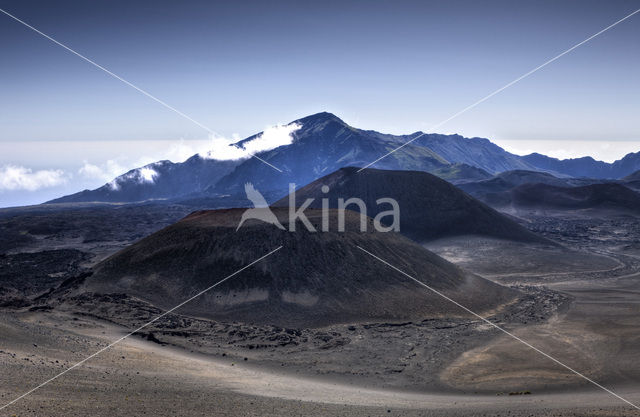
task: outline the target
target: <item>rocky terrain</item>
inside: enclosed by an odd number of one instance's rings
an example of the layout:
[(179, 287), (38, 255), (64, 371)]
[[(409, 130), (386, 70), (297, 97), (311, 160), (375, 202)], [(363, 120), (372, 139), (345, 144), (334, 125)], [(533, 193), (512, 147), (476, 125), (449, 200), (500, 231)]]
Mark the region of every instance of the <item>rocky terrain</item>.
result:
[[(493, 415), (592, 416), (635, 415), (633, 408), (476, 318), (440, 304), (447, 316), (414, 317), (409, 298), (429, 297), (427, 289), (409, 286), (401, 301), (409, 307), (405, 317), (313, 323), (292, 322), (275, 325), (262, 321), (208, 316), (185, 309), (169, 314), (6, 409), (8, 415), (192, 415), (209, 411), (224, 415), (411, 415), (432, 416)], [(219, 219), (199, 212), (181, 221), (209, 230), (201, 235), (170, 229), (140, 241), (139, 234), (155, 232), (154, 216), (167, 221), (187, 209), (168, 205), (162, 210), (152, 206), (112, 208), (130, 215), (111, 214), (106, 208), (46, 214), (53, 220), (46, 229), (45, 214), (34, 212), (3, 213), (2, 226), (27, 238), (6, 249), (0, 260), (1, 287), (21, 295), (19, 303), (7, 303), (0, 307), (0, 398), (6, 403), (158, 316), (168, 306), (142, 292), (126, 294), (127, 287), (99, 290), (91, 287), (93, 279), (110, 282), (117, 270), (105, 266), (127, 253), (124, 271), (142, 272), (135, 259), (163, 259), (170, 265), (179, 247), (197, 249), (226, 227), (236, 227), (238, 213)], [(467, 298), (463, 292), (450, 293), (465, 303), (476, 299), (492, 303), (484, 314), (489, 320), (637, 404), (638, 358), (638, 278), (640, 271), (637, 216), (602, 210), (596, 218), (584, 210), (539, 211), (514, 219), (531, 231), (562, 245), (512, 241), (483, 236), (450, 236), (428, 242), (426, 248), (471, 272), (500, 284)], [(357, 280), (355, 264), (370, 270), (368, 277), (404, 286), (407, 278), (375, 265), (375, 259), (359, 258), (347, 250), (347, 242), (372, 239), (358, 234), (346, 238), (317, 268), (344, 269), (341, 280)], [(414, 274), (431, 266), (406, 261), (416, 248), (397, 235), (393, 244), (382, 239), (373, 245), (376, 252)], [(265, 263), (236, 283), (241, 287), (283, 266)], [(455, 268), (422, 250), (421, 257), (456, 277)], [(508, 288), (503, 302), (486, 292), (496, 288)], [(195, 265), (189, 260), (175, 266), (174, 277)], [(294, 245), (272, 232), (267, 243)], [(275, 227), (249, 221), (246, 230), (260, 234), (260, 227)], [(302, 271), (303, 263), (287, 256), (289, 268)], [(225, 257), (210, 245), (212, 265)], [(248, 234), (237, 239), (250, 250), (254, 244)], [(191, 246), (185, 236), (195, 236), (199, 244)], [(207, 258), (196, 251), (193, 260)], [(173, 255), (161, 252), (171, 246)]]

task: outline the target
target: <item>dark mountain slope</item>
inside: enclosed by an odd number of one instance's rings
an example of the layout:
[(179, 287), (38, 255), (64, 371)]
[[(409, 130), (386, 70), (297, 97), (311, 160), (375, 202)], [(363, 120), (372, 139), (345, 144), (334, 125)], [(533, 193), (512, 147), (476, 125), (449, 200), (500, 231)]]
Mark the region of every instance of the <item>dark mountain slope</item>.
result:
[(622, 179), (623, 184), (628, 187), (635, 191), (640, 191), (640, 170), (639, 170), (627, 176)]
[[(300, 205), (308, 198), (316, 199), (309, 207), (316, 208), (321, 207), (323, 198), (329, 198), (329, 207), (338, 208), (338, 198), (360, 197), (367, 205), (367, 215), (373, 217), (380, 212), (391, 209), (388, 204), (378, 205), (375, 200), (386, 197), (396, 199), (400, 208), (400, 232), (417, 241), (424, 241), (445, 236), (473, 234), (491, 236), (519, 241), (550, 242), (534, 234), (510, 219), (461, 191), (451, 184), (433, 175), (424, 172), (394, 171), (367, 169), (358, 173), (356, 168), (343, 168), (296, 191), (296, 206)], [(280, 207), (290, 205), (288, 196), (273, 204)], [(324, 184), (329, 187), (329, 193), (323, 193), (321, 189)], [(346, 208), (358, 211), (358, 206), (352, 205)]]
[(626, 176), (621, 180), (626, 181), (640, 181), (640, 170), (638, 170), (629, 175)]
[(626, 155), (621, 159), (616, 161), (612, 164), (612, 167), (614, 178), (621, 178), (640, 170), (640, 152), (636, 152), (634, 153), (630, 153)]
[(498, 174), (492, 178), (486, 180), (474, 181), (469, 181), (457, 184), (459, 188), (482, 201), (486, 201), (491, 198), (493, 194), (506, 192), (518, 186), (526, 184), (544, 184), (565, 187), (581, 186), (604, 182), (604, 180), (583, 178), (559, 178), (545, 172), (517, 170), (515, 171), (508, 171)]
[(518, 208), (563, 209), (606, 209), (640, 211), (640, 194), (618, 183), (603, 183), (577, 187), (560, 187), (544, 184), (526, 184), (515, 188), (505, 193), (493, 195), (491, 203), (496, 206), (503, 206), (508, 205)]
[(528, 170), (536, 169), (533, 166), (519, 156), (510, 153), (486, 139), (482, 138), (465, 138), (459, 135), (448, 135), (428, 134), (416, 140), (414, 143), (420, 145), (427, 147), (441, 156), (451, 163), (463, 163), (480, 168), (492, 174), (509, 170), (515, 170), (519, 169)]
[(429, 171), (433, 174), (454, 184), (473, 181), (478, 181), (488, 179), (492, 177), (487, 171), (473, 166), (462, 163), (457, 163)]
[(170, 199), (201, 192), (207, 188), (215, 185), (219, 179), (230, 173), (242, 161), (224, 161), (204, 158), (196, 155), (181, 163), (174, 163), (170, 161), (162, 161), (132, 170), (116, 178), (111, 182), (95, 190), (87, 190), (50, 201), (49, 203), (91, 202), (136, 202), (153, 199)]
[[(295, 232), (285, 231), (259, 221), (249, 221), (236, 232), (236, 228), (244, 209), (223, 210), (197, 212), (121, 251), (96, 266), (94, 275), (87, 280), (81, 289), (104, 293), (123, 292), (145, 299), (162, 308), (171, 308), (281, 245), (282, 249), (181, 308), (179, 312), (228, 321), (237, 321), (300, 327), (321, 326), (337, 323), (420, 320), (447, 315), (461, 316), (465, 313), (449, 302), (427, 291), (357, 248), (361, 246), (477, 312), (488, 311), (511, 300), (517, 292), (470, 274), (396, 233), (357, 232), (360, 215), (346, 211), (347, 232), (310, 233), (300, 224)], [(276, 214), (284, 226), (288, 227), (286, 209), (275, 209)], [(313, 223), (320, 222), (320, 212), (311, 210), (308, 214)], [(331, 211), (331, 220), (335, 227), (336, 211)]]
[(525, 171), (519, 170), (517, 171), (508, 171), (497, 175), (492, 178), (484, 180), (459, 184), (458, 187), (471, 195), (482, 200), (486, 194), (504, 192), (523, 184), (528, 183), (546, 183), (561, 186), (565, 185), (564, 181), (550, 174), (541, 172), (531, 171)]

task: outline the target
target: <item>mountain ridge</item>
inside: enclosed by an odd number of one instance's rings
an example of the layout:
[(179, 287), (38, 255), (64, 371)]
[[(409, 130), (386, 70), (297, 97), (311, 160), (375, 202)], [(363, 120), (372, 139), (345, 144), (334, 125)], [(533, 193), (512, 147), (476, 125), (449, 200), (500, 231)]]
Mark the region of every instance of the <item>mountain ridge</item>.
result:
[(520, 157), (525, 161), (540, 169), (577, 178), (620, 179), (640, 169), (640, 152), (626, 154), (623, 158), (610, 163), (596, 160), (590, 156), (567, 159), (559, 159), (536, 153), (531, 154)]
[[(292, 121), (301, 127), (292, 133), (292, 143), (256, 153), (262, 159), (279, 168), (281, 173), (256, 158), (232, 160), (219, 160), (196, 155), (180, 163), (162, 161), (132, 170), (97, 189), (84, 191), (52, 200), (47, 203), (92, 202), (135, 202), (149, 200), (167, 200), (183, 198), (216, 198), (226, 195), (242, 195), (244, 183), (253, 182), (262, 192), (272, 195), (287, 194), (289, 182), (304, 185), (346, 166), (365, 166), (385, 155), (389, 155), (373, 164), (373, 168), (393, 170), (410, 170), (436, 173), (451, 181), (477, 180), (484, 176), (507, 171), (522, 170), (548, 172), (561, 176), (608, 178), (612, 176), (620, 178), (640, 169), (640, 153), (630, 154), (611, 165), (588, 157), (571, 160), (561, 160), (538, 154), (519, 156), (508, 152), (485, 138), (465, 138), (459, 135), (424, 134), (418, 131), (408, 135), (394, 135), (352, 127), (330, 112), (321, 112)], [(230, 145), (242, 148), (249, 142), (259, 137), (263, 131)], [(397, 151), (393, 151), (419, 135), (423, 135)]]

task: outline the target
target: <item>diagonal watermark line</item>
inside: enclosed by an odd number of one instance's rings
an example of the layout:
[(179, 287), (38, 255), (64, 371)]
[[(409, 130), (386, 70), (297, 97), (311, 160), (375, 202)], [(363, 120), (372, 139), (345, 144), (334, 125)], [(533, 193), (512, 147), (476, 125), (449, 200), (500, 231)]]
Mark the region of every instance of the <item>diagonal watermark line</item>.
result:
[(134, 334), (165, 316), (169, 314), (210, 290), (223, 283), (234, 276), (280, 250), (283, 246), (280, 246), (252, 262), (205, 289), (174, 307), (157, 316), (152, 320), (134, 330), (94, 353), (77, 363), (28, 391), (6, 404), (0, 407), (0, 411), (6, 408), (60, 377), (83, 364), (94, 357), (107, 350)]
[[(619, 24), (640, 12), (640, 8), (582, 41), (519, 77), (470, 105), (461, 110), (444, 120), (429, 128), (430, 131), (438, 128), (455, 118), (470, 110), (499, 93), (515, 84), (565, 55)], [(359, 169), (357, 173), (367, 168), (408, 145), (421, 137), (426, 135), (428, 133), (421, 133), (421, 134), (413, 138), (367, 165)]]
[[(186, 114), (146, 91), (100, 65), (69, 47), (37, 29), (15, 16), (0, 8), (0, 12), (4, 14), (61, 47), (113, 77), (158, 103), (176, 113), (182, 117), (194, 123), (208, 132), (213, 135), (218, 135), (213, 130), (194, 119)], [(282, 170), (254, 154), (246, 153), (280, 172), (284, 172)]]
[(359, 246), (356, 246), (362, 251), (410, 279), (450, 302), (502, 332), (519, 342), (523, 344), (556, 363), (599, 388), (619, 399), (636, 409), (640, 410), (640, 406), (636, 405), (628, 400), (624, 398), (570, 367), (532, 345), (524, 340), (471, 310), (442, 293), (424, 283), (387, 262), (379, 257)]

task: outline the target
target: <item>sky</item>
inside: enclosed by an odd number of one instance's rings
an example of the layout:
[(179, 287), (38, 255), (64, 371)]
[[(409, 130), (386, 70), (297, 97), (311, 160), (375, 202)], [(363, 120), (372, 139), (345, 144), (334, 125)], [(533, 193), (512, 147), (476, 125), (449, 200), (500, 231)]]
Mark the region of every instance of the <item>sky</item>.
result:
[(34, 203), (100, 185), (128, 169), (160, 159), (183, 160), (190, 155), (320, 111), (331, 111), (353, 126), (390, 133), (435, 132), (487, 138), (517, 154), (537, 152), (563, 158), (589, 155), (610, 162), (640, 148), (640, 130), (636, 121), (640, 110), (640, 13), (453, 120), (431, 131), (434, 125), (639, 8), (640, 1), (347, 1), (237, 2), (193, 1), (0, 1), (0, 7), (174, 107), (215, 133), (215, 143), (209, 131), (163, 106), (1, 13), (0, 19), (0, 207)]

